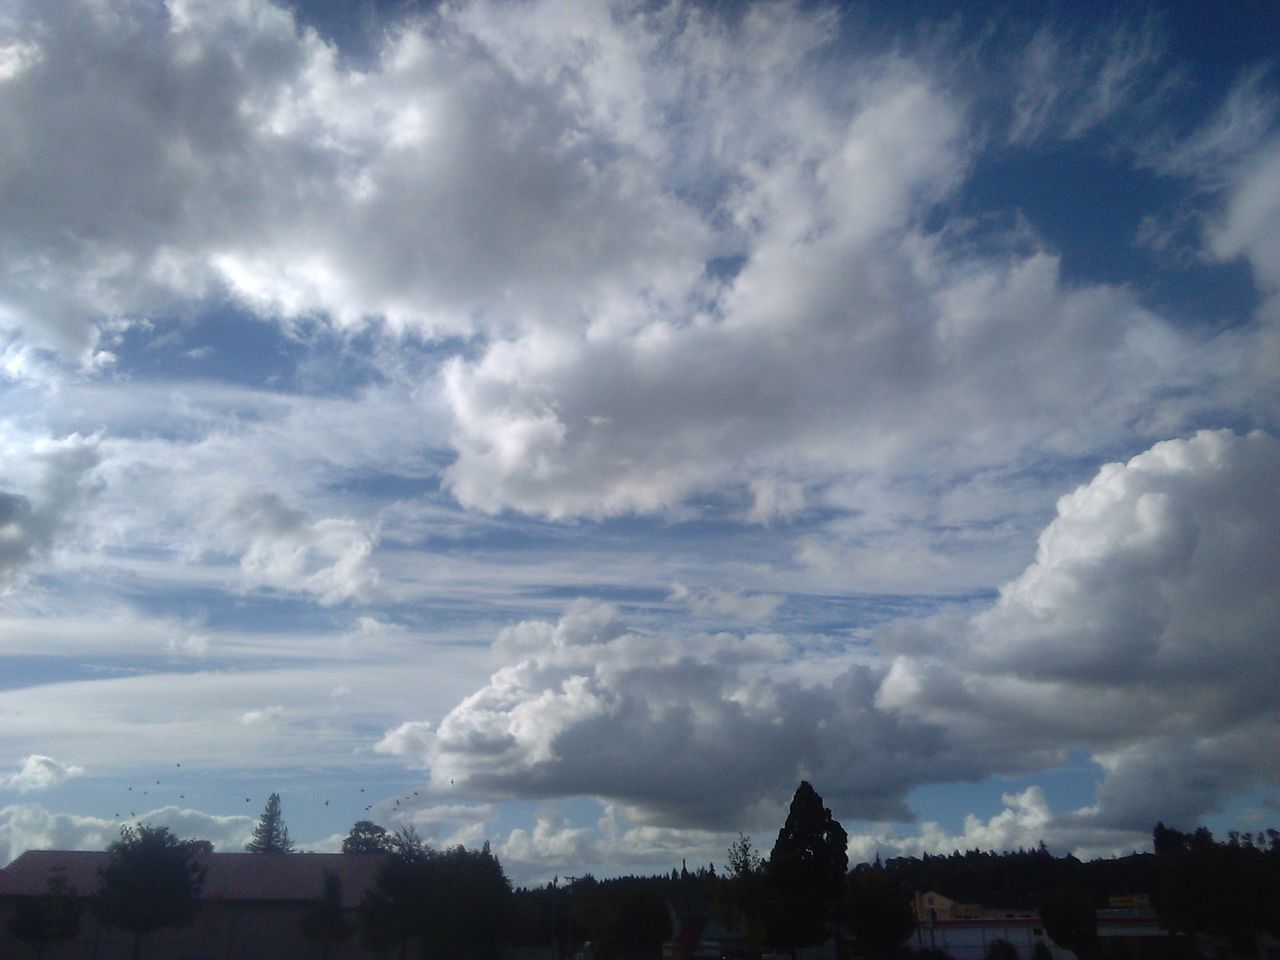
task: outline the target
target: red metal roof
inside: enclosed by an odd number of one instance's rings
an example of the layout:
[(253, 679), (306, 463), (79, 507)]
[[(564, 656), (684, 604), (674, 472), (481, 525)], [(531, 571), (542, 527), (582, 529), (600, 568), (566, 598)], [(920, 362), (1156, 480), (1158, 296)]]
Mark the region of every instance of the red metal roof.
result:
[[(208, 867), (202, 895), (206, 899), (237, 901), (306, 901), (320, 899), (325, 871), (334, 873), (340, 879), (344, 907), (355, 907), (373, 885), (378, 867), (386, 856), (382, 854), (342, 854), (296, 853), (279, 855), (242, 853), (216, 853), (198, 858)], [(99, 886), (99, 872), (108, 862), (108, 853), (101, 851), (27, 851), (0, 872), (0, 895), (36, 895), (46, 891), (49, 875), (59, 868), (80, 895), (92, 895)]]

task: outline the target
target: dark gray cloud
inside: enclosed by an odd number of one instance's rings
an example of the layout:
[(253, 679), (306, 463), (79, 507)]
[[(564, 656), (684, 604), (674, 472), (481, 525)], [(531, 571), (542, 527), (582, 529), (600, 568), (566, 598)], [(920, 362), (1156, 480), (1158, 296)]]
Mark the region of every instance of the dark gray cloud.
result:
[[(60, 535), (78, 522), (82, 509), (100, 488), (94, 472), (100, 461), (97, 439), (73, 435), (62, 440), (37, 440), (33, 442), (5, 442), (8, 438), (0, 434), (0, 504), (0, 583), (17, 577), (33, 563), (46, 557), (55, 546)], [(18, 485), (19, 491), (3, 489), (8, 484)]]

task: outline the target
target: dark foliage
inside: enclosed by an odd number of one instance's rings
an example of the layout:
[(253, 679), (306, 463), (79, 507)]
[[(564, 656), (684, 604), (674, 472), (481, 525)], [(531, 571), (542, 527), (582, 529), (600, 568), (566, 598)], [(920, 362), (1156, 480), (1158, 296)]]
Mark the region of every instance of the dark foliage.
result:
[(1157, 824), (1153, 833), (1158, 884), (1157, 908), (1163, 923), (1171, 930), (1184, 933), (1211, 933), (1235, 937), (1266, 932), (1280, 937), (1280, 914), (1275, 905), (1280, 902), (1280, 833), (1271, 829), (1264, 834), (1230, 834), (1227, 842), (1217, 842), (1204, 826), (1188, 834)]
[(441, 851), (429, 849), (413, 835), (402, 834), (395, 839), (395, 850), (379, 871), (374, 889), (367, 894), (358, 912), (362, 941), (377, 953), (399, 945), (402, 956), (410, 940), (421, 942), (425, 957), (448, 960), (495, 960), (505, 942), (511, 903), (511, 886), (487, 843), (481, 851), (470, 851), (460, 846)]
[(333, 873), (326, 871), (321, 899), (314, 909), (300, 919), (300, 929), (305, 938), (320, 946), (322, 958), (327, 958), (331, 946), (345, 942), (354, 931), (344, 912), (341, 903), (341, 886), (339, 878)]
[(1039, 905), (1039, 913), (1046, 932), (1055, 943), (1072, 951), (1081, 960), (1090, 960), (1094, 955), (1097, 938), (1097, 907), (1093, 898), (1082, 888), (1074, 884), (1064, 884), (1043, 896)]
[(205, 871), (197, 860), (198, 842), (178, 840), (165, 827), (122, 826), (119, 839), (108, 848), (109, 859), (101, 874), (102, 880), (96, 905), (97, 913), (104, 924), (135, 933), (134, 954), (136, 959), (142, 936), (164, 927), (181, 927), (191, 923), (197, 912)]
[(936, 890), (959, 902), (984, 904), (989, 907), (1027, 910), (1036, 908), (1044, 895), (1068, 883), (1084, 889), (1097, 905), (1105, 905), (1107, 895), (1155, 891), (1155, 857), (1150, 854), (1135, 854), (1124, 857), (1083, 863), (1072, 856), (1054, 857), (1043, 844), (1034, 849), (999, 853), (974, 849), (945, 855), (893, 858), (884, 862), (885, 870), (911, 890)]
[(845, 891), (845, 915), (852, 933), (867, 954), (871, 956), (887, 956), (915, 930), (915, 920), (909, 891), (887, 873), (880, 865), (870, 866), (863, 864), (848, 875)]
[(293, 846), (282, 817), (280, 798), (277, 793), (272, 793), (249, 842), (246, 846), (246, 852), (276, 854), (293, 852)]
[(81, 924), (81, 910), (76, 891), (70, 886), (62, 873), (54, 872), (49, 878), (47, 891), (44, 895), (21, 898), (7, 922), (7, 930), (16, 939), (31, 944), (37, 958), (41, 957), (47, 945), (72, 939), (79, 935)]
[(748, 836), (740, 834), (727, 850), (727, 871), (715, 888), (715, 915), (727, 929), (742, 929), (747, 945), (758, 951), (765, 945), (769, 924), (775, 912), (775, 905), (767, 880), (764, 861), (757, 852)]
[(986, 960), (1018, 960), (1018, 956), (1017, 949), (1008, 941), (1001, 939), (994, 939), (988, 946), (985, 955)]
[(802, 781), (794, 795), (787, 818), (779, 833), (768, 862), (767, 877), (780, 907), (771, 926), (770, 939), (776, 945), (792, 949), (820, 942), (826, 937), (826, 922), (840, 901), (847, 867), (847, 833), (824, 805), (821, 797), (807, 781)]
[(368, 820), (361, 820), (354, 824), (349, 834), (343, 841), (341, 849), (343, 853), (380, 853), (391, 852), (393, 848), (393, 836), (384, 828)]

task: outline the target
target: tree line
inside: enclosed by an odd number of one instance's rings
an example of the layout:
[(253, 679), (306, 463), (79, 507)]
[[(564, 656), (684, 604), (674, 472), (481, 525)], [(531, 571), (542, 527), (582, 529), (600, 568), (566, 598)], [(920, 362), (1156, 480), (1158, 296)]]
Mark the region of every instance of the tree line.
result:
[[(850, 932), (864, 955), (883, 958), (898, 950), (915, 928), (912, 894), (932, 890), (961, 902), (1037, 910), (1050, 938), (1087, 960), (1097, 953), (1096, 910), (1117, 894), (1147, 893), (1169, 932), (1243, 937), (1264, 932), (1280, 937), (1280, 831), (1233, 834), (1218, 842), (1205, 827), (1185, 833), (1157, 824), (1153, 832), (1154, 853), (1083, 862), (1071, 856), (1055, 857), (1044, 847), (1000, 853), (977, 850), (881, 860), (848, 868), (846, 833), (811, 785), (802, 781), (767, 858), (744, 834), (730, 846), (721, 872), (712, 865), (655, 876), (596, 879), (586, 875), (515, 891), (487, 842), (480, 850), (430, 848), (411, 827), (393, 834), (371, 821), (358, 821), (342, 844), (343, 853), (383, 855), (375, 880), (354, 913), (343, 909), (339, 879), (328, 873), (312, 907), (299, 921), (301, 933), (326, 957), (330, 947), (356, 936), (373, 954), (406, 957), (411, 944), (432, 960), (494, 960), (505, 946), (549, 949), (557, 957), (588, 941), (596, 960), (656, 957), (672, 937), (683, 956), (692, 957), (711, 919), (740, 934), (744, 952), (755, 956), (767, 948), (790, 951), (826, 940), (838, 925)], [(103, 924), (133, 933), (135, 958), (143, 938), (161, 927), (186, 925), (195, 918), (211, 843), (177, 838), (164, 827), (126, 826), (111, 847), (96, 897), (88, 902), (55, 873), (45, 894), (21, 901), (7, 923), (12, 936), (31, 944), (38, 958), (47, 944), (76, 937), (86, 901)], [(277, 797), (273, 793), (248, 845), (247, 851), (276, 856), (293, 851)]]

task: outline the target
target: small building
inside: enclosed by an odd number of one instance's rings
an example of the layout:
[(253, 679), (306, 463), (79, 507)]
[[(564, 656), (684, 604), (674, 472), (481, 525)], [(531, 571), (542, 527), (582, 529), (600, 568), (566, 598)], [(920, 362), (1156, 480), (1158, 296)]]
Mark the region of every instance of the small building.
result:
[[(143, 938), (143, 956), (179, 960), (279, 960), (320, 955), (319, 947), (303, 938), (299, 921), (318, 905), (327, 872), (340, 879), (342, 907), (352, 914), (373, 884), (385, 854), (286, 854), (210, 853), (196, 857), (206, 868), (199, 912), (190, 927), (161, 929)], [(100, 873), (110, 858), (105, 851), (27, 851), (0, 871), (0, 958), (28, 956), (30, 947), (13, 939), (7, 929), (7, 920), (21, 898), (45, 894), (50, 877), (59, 872), (79, 896), (87, 900), (99, 890)], [(101, 925), (90, 909), (84, 910), (79, 938), (47, 947), (45, 960), (124, 960), (132, 956), (133, 935)], [(347, 941), (328, 950), (331, 960), (366, 960), (370, 955), (354, 933)]]
[(943, 952), (958, 960), (985, 960), (990, 945), (997, 940), (1006, 942), (1015, 949), (1020, 960), (1029, 960), (1038, 944), (1043, 944), (1054, 960), (1075, 960), (1075, 954), (1054, 943), (1045, 931), (1037, 916), (1008, 917), (985, 916), (976, 918), (924, 920), (919, 921), (911, 944), (919, 949), (936, 950)]
[(916, 892), (913, 901), (913, 908), (917, 922), (923, 922), (943, 920), (968, 920), (979, 919), (987, 915), (987, 909), (979, 904), (962, 903), (951, 899), (936, 891)]

